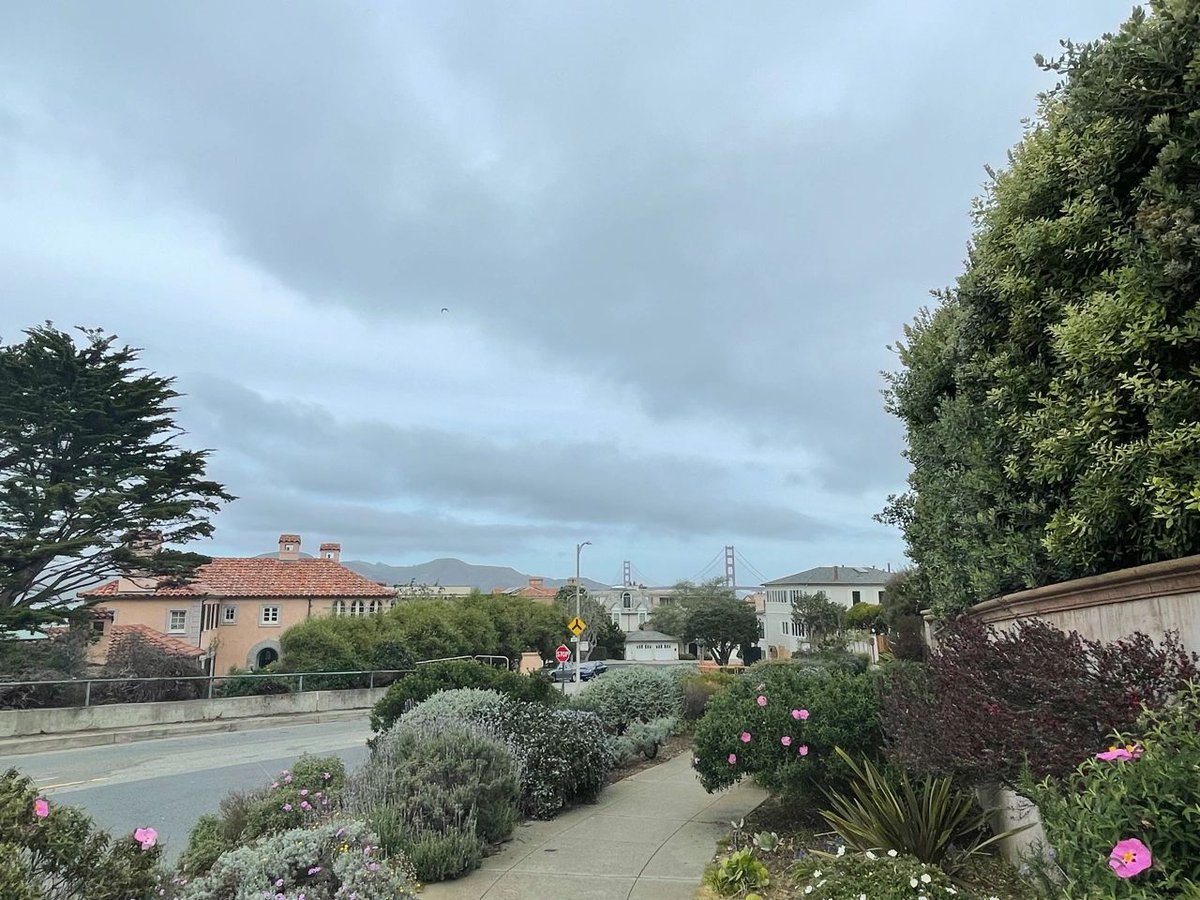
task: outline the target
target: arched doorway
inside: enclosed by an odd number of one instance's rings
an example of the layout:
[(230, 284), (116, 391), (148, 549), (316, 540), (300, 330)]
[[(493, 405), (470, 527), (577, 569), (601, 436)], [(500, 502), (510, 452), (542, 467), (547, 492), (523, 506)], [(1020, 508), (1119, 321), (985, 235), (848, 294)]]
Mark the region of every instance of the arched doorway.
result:
[(264, 647), (257, 654), (255, 668), (261, 669), (275, 662), (279, 659), (279, 653), (272, 647)]

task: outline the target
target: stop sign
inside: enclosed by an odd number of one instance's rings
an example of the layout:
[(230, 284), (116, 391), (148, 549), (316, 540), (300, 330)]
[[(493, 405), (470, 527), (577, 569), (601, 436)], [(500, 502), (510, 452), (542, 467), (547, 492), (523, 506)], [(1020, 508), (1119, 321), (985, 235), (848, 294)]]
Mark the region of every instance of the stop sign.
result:
[(560, 663), (565, 663), (570, 659), (571, 653), (569, 648), (565, 645), (559, 645), (556, 649), (555, 658)]

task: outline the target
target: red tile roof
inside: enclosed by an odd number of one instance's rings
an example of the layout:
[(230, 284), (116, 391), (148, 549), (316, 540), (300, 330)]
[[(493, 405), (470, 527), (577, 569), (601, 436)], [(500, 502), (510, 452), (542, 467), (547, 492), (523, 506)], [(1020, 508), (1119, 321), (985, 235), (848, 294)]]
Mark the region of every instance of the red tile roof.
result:
[(148, 644), (159, 650), (173, 655), (197, 658), (205, 656), (205, 651), (176, 638), (161, 633), (143, 624), (115, 625), (110, 629), (111, 641), (107, 652), (110, 657), (118, 645), (135, 635)]
[(113, 580), (97, 588), (79, 593), (81, 597), (143, 597), (186, 596), (235, 597), (392, 597), (394, 592), (354, 572), (337, 562), (323, 559), (280, 560), (267, 557), (249, 558), (216, 558), (198, 569), (195, 580), (185, 586), (162, 586), (152, 593), (139, 592), (122, 595), (118, 592), (119, 580)]

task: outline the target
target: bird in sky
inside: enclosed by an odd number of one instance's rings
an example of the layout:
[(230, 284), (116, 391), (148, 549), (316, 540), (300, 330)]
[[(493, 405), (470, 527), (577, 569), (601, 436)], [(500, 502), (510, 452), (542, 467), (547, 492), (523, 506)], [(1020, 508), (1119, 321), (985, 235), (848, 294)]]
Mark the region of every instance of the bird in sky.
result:
[(445, 313), (449, 311), (447, 307), (442, 307), (441, 310), (442, 313)]

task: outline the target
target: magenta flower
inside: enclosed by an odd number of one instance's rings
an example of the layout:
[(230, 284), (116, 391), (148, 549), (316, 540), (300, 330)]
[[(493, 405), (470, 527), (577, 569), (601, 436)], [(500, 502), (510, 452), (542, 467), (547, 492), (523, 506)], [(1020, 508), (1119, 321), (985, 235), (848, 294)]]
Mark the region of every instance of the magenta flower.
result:
[(157, 832), (152, 828), (137, 828), (134, 833), (134, 838), (140, 845), (143, 851), (153, 848), (157, 842)]
[(758, 706), (763, 707), (767, 706), (767, 698), (763, 695), (758, 695), (756, 703), (757, 702)]
[(311, 876), (316, 874), (321, 871), (321, 866), (315, 866), (308, 869), (308, 873), (307, 874)]
[(806, 709), (793, 709), (791, 712), (793, 718), (797, 720), (804, 721), (810, 717), (810, 712)]
[(727, 758), (730, 765), (735, 765), (737, 762), (737, 755), (734, 753), (730, 753)]
[(1150, 850), (1139, 840), (1135, 838), (1131, 838), (1120, 841), (1116, 844), (1110, 853), (1108, 863), (1118, 877), (1125, 879), (1135, 876), (1152, 865), (1152, 858)]
[(285, 803), (282, 807), (283, 811), (289, 812), (293, 810), (293, 806), (289, 803)]
[(1122, 747), (1110, 746), (1110, 748), (1106, 751), (1095, 754), (1096, 758), (1104, 761), (1123, 760), (1130, 760), (1134, 758), (1130, 751)]
[(49, 813), (49, 806), (47, 800), (43, 798), (39, 798), (35, 800), (33, 807), (35, 816), (40, 819), (48, 817)]
[(303, 810), (307, 811), (312, 808), (308, 801), (302, 801), (300, 805)]
[(745, 731), (740, 734), (740, 740), (744, 743), (748, 743), (751, 741), (752, 737), (750, 733)]
[(803, 757), (808, 755), (809, 749), (807, 745), (801, 745), (798, 749), (798, 754)]
[(781, 744), (785, 747), (789, 747), (792, 742), (792, 738), (786, 734), (785, 736), (781, 737)]

